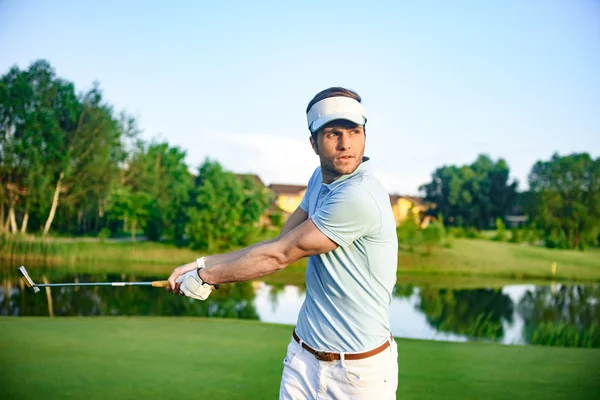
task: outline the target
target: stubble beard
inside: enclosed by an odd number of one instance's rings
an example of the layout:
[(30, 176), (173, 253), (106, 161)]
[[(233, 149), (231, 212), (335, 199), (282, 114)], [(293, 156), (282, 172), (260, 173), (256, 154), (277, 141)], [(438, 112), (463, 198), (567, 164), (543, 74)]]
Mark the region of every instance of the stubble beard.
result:
[(321, 156), (321, 168), (324, 176), (326, 174), (336, 179), (343, 175), (347, 175), (353, 173), (360, 165), (363, 158), (364, 150), (357, 158), (353, 158), (352, 162), (346, 163), (340, 163), (336, 166), (336, 159), (326, 159)]

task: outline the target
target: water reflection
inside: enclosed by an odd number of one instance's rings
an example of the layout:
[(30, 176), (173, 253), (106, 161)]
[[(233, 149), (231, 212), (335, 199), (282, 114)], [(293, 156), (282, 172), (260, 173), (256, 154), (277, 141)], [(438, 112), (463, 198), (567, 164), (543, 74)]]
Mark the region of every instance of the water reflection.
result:
[[(600, 307), (598, 303), (600, 296), (600, 286), (578, 286), (536, 287), (525, 294), (517, 304), (524, 321), (523, 335), (528, 343), (547, 344), (556, 344), (571, 346), (599, 347), (599, 337), (598, 332), (600, 317)], [(589, 341), (590, 346), (585, 346)]]
[(513, 309), (513, 303), (509, 296), (496, 289), (480, 289), (458, 290), (424, 288), (420, 290), (420, 301), (417, 306), (427, 317), (427, 322), (438, 331), (466, 336), (470, 339), (481, 339), (498, 340), (504, 336), (503, 322), (512, 323)]
[[(43, 287), (37, 295), (25, 287), (18, 281), (11, 282), (6, 279), (0, 293), (0, 315), (23, 315), (88, 316), (111, 315), (195, 316), (254, 319), (259, 318), (253, 302), (255, 294), (251, 284), (247, 282), (234, 285), (225, 285), (211, 295), (208, 301), (198, 301), (173, 295), (160, 288), (142, 287), (60, 287), (52, 288), (49, 297)], [(94, 282), (117, 281), (157, 280), (157, 277), (143, 277), (103, 274), (105, 275), (80, 275), (61, 278), (52, 282)]]
[[(523, 344), (530, 343), (566, 346), (600, 347), (599, 331), (600, 319), (600, 285), (512, 285), (497, 289), (484, 288), (474, 289), (454, 289), (423, 287), (408, 284), (395, 286), (391, 307), (391, 328), (394, 336), (411, 338), (458, 341), (484, 340), (510, 344)], [(57, 316), (118, 315), (146, 315), (193, 316), (257, 319), (267, 322), (294, 324), (305, 296), (304, 289), (286, 285), (269, 285), (259, 282), (224, 285), (203, 302), (175, 296), (160, 289), (145, 287), (133, 287), (53, 288), (48, 297), (44, 290), (35, 295), (18, 281), (5, 278), (0, 293), (0, 315), (47, 315), (51, 312)], [(106, 274), (93, 276), (80, 274), (75, 276), (51, 276), (51, 282), (96, 281), (120, 281), (153, 280), (157, 278)]]

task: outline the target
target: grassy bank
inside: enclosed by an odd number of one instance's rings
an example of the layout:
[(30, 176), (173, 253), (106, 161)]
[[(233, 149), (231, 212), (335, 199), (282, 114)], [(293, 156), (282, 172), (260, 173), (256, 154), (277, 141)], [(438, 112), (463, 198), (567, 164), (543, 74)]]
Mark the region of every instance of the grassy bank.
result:
[[(418, 252), (399, 251), (398, 262), (398, 280), (426, 281), (430, 278), (472, 279), (476, 278), (502, 281), (518, 279), (525, 280), (600, 281), (600, 251), (595, 249), (584, 252), (541, 248), (509, 243), (470, 239), (458, 239), (451, 248), (439, 248), (429, 255)], [(172, 245), (151, 242), (131, 243), (51, 242), (32, 241), (15, 243), (3, 246), (0, 261), (4, 266), (31, 265), (58, 266), (63, 270), (71, 270), (75, 272), (111, 272), (167, 274), (176, 266), (194, 259), (201, 254), (187, 248), (178, 248)], [(304, 279), (305, 259), (268, 278), (269, 282), (300, 284)], [(557, 265), (556, 275), (551, 274), (551, 266), (555, 261)]]
[[(438, 248), (430, 256), (422, 253), (403, 251), (399, 252), (399, 258), (398, 271), (399, 275), (434, 275), (473, 276), (518, 279), (546, 279), (590, 281), (600, 281), (600, 250), (592, 249), (584, 252), (578, 251), (550, 249), (525, 245), (477, 239), (457, 239), (452, 248)], [(556, 274), (552, 275), (552, 262), (557, 264)]]
[[(0, 318), (0, 398), (7, 399), (81, 399), (156, 399), (173, 398), (270, 399), (277, 398), (282, 362), (292, 327), (247, 321), (192, 318)], [(593, 399), (600, 393), (600, 350), (509, 346), (475, 343), (466, 344), (404, 340), (397, 340), (399, 347), (399, 399)]]

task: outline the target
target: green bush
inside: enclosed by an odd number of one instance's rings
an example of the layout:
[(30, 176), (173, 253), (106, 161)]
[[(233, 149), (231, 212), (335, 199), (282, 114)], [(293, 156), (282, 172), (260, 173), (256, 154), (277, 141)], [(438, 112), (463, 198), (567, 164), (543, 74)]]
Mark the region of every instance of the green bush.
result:
[(511, 235), (510, 242), (513, 243), (522, 243), (525, 239), (525, 232), (517, 227), (513, 227), (511, 231)]
[(524, 241), (525, 241), (531, 245), (535, 245), (539, 243), (543, 237), (542, 232), (539, 231), (535, 225), (535, 224), (530, 225), (524, 228), (523, 237)]
[(276, 227), (281, 227), (283, 224), (283, 214), (277, 210), (269, 215), (269, 219), (272, 225)]
[(412, 252), (415, 248), (423, 243), (423, 237), (422, 232), (419, 226), (413, 218), (410, 216), (398, 226), (396, 232), (397, 233), (399, 249), (405, 249)]
[(466, 238), (477, 239), (481, 239), (482, 237), (481, 233), (475, 228), (473, 227), (468, 227), (465, 232), (465, 236)]
[(544, 243), (545, 247), (549, 248), (564, 249), (569, 249), (569, 241), (567, 237), (561, 229), (560, 231), (553, 231), (548, 234), (544, 237)]
[(463, 227), (451, 227), (447, 228), (448, 235), (454, 238), (462, 238), (466, 237), (466, 233)]
[(104, 243), (107, 238), (110, 237), (111, 233), (111, 230), (107, 227), (103, 227), (98, 234), (98, 236), (100, 240), (101, 243)]
[(506, 241), (507, 237), (506, 230), (506, 228), (502, 219), (498, 217), (495, 222), (496, 226), (496, 233), (494, 237), (494, 240), (499, 241)]
[(426, 254), (431, 254), (435, 248), (442, 245), (445, 237), (445, 229), (442, 223), (436, 222), (431, 222), (422, 232), (422, 236)]

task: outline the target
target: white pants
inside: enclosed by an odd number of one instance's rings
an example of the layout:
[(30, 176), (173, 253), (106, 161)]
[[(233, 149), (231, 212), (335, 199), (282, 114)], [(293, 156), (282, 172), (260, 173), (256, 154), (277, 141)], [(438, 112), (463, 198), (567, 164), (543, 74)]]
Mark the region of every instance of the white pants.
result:
[(357, 360), (320, 361), (292, 338), (287, 350), (281, 382), (279, 398), (287, 400), (312, 399), (318, 400), (343, 399), (375, 399), (379, 400), (396, 399), (396, 392), (398, 381), (398, 360), (397, 345), (395, 341), (391, 339), (391, 345), (380, 353), (368, 358)]

